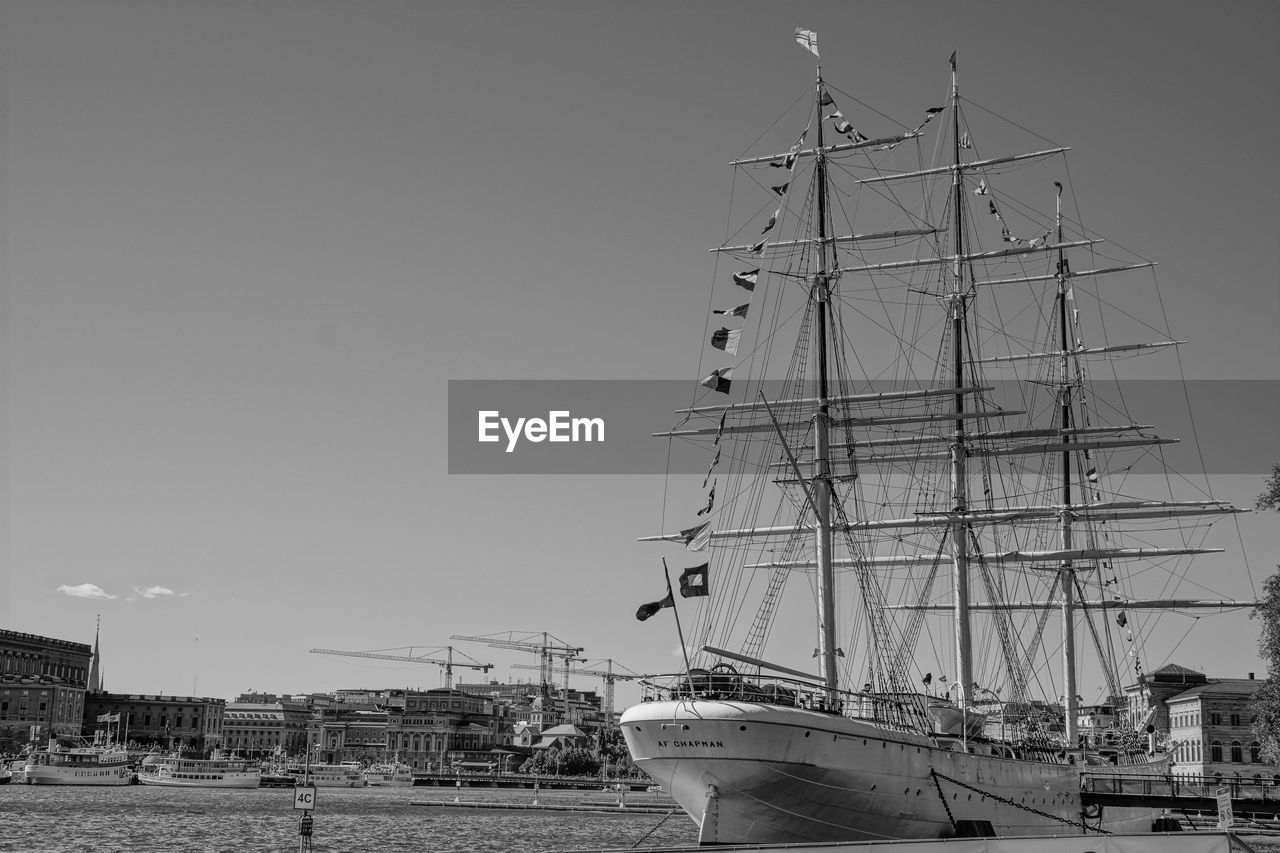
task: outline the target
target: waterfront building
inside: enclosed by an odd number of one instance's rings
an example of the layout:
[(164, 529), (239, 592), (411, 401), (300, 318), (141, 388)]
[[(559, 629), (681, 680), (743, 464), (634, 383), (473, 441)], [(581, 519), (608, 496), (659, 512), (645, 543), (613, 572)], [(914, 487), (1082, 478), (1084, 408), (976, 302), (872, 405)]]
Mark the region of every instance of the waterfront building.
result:
[(576, 725), (584, 729), (593, 730), (604, 727), (607, 723), (602, 697), (594, 691), (584, 691), (570, 688), (567, 715), (563, 689), (548, 684), (545, 689), (539, 684), (528, 682), (501, 683), (494, 680), (486, 683), (459, 683), (457, 689), (473, 695), (483, 696), (510, 708), (510, 716), (514, 719), (526, 721), (538, 731), (565, 724)]
[(383, 759), (387, 727), (386, 703), (399, 691), (371, 691), (363, 690), (344, 690), (325, 696), (308, 695), (309, 713), (306, 723), (306, 742), (312, 762), (331, 764), (354, 761), (366, 764), (375, 763)]
[(500, 768), (501, 756), (510, 753), (513, 731), (509, 706), (485, 696), (476, 695), (459, 689), (439, 688), (425, 691), (406, 691), (404, 708), (388, 708), (385, 750), (417, 771), (484, 770)]
[(140, 748), (156, 746), (166, 750), (186, 749), (205, 750), (222, 746), (223, 726), (226, 701), (218, 698), (114, 693), (103, 691), (86, 693), (81, 731), (90, 736), (97, 726), (96, 719), (103, 714), (121, 714), (120, 737)]
[(0, 750), (11, 751), (28, 742), (41, 742), (52, 736), (66, 737), (79, 735), (84, 714), (84, 700), (93, 651), (87, 644), (7, 630), (0, 630)]
[(307, 724), (311, 714), (307, 702), (265, 693), (248, 693), (227, 704), (224, 714), (223, 731), (223, 744), (226, 749), (254, 758), (272, 755), (302, 755), (307, 745)]
[(533, 746), (534, 751), (553, 748), (564, 750), (591, 747), (592, 737), (577, 726), (565, 724), (553, 727), (542, 732)]
[(1133, 718), (1140, 729), (1145, 721), (1159, 730), (1169, 732), (1169, 747), (1174, 761), (1172, 772), (1180, 777), (1202, 777), (1218, 781), (1252, 782), (1270, 780), (1280, 783), (1280, 768), (1263, 762), (1259, 740), (1253, 730), (1254, 719), (1248, 707), (1254, 695), (1264, 684), (1250, 673), (1248, 678), (1211, 678), (1199, 672), (1173, 663), (1139, 679), (1138, 683), (1126, 689)]

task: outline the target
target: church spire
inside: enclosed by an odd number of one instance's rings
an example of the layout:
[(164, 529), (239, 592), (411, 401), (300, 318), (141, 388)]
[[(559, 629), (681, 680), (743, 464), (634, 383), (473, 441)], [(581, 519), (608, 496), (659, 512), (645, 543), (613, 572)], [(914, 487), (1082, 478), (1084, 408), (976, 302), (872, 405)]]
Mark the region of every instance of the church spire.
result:
[(100, 654), (99, 643), (100, 625), (101, 619), (99, 614), (97, 621), (97, 625), (95, 629), (95, 639), (91, 663), (88, 676), (87, 689), (90, 692), (101, 692), (100, 663)]

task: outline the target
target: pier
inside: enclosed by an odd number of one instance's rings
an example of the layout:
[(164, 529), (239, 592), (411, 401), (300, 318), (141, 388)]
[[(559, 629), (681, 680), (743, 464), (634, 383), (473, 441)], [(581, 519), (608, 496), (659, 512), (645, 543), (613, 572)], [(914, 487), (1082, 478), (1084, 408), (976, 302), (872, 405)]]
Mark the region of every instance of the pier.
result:
[(1280, 788), (1271, 780), (1224, 779), (1220, 781), (1201, 777), (1118, 775), (1084, 778), (1081, 792), (1082, 804), (1087, 809), (1095, 806), (1104, 808), (1142, 806), (1165, 810), (1187, 828), (1202, 828), (1216, 823), (1219, 809), (1218, 790), (1222, 788), (1229, 791), (1232, 813), (1238, 823), (1274, 822), (1280, 814)]
[(416, 772), (414, 776), (414, 786), (478, 788), (517, 788), (532, 789), (538, 787), (542, 789), (589, 790), (606, 790), (647, 791), (654, 783), (649, 779), (602, 779), (598, 776), (557, 776), (498, 773)]

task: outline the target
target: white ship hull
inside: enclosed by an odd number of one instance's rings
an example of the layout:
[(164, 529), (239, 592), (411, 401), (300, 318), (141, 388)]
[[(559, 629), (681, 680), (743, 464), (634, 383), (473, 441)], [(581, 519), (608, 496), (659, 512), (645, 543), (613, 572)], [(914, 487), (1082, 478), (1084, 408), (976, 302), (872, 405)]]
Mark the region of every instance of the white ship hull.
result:
[(391, 770), (385, 770), (374, 767), (364, 773), (364, 778), (369, 786), (388, 787), (408, 787), (414, 785), (414, 777), (411, 769), (406, 768)]
[[(700, 844), (770, 843), (954, 837), (958, 821), (989, 821), (998, 836), (1083, 835), (1078, 766), (942, 749), (921, 734), (884, 728), (872, 723), (799, 708), (728, 701), (698, 700), (643, 703), (626, 711), (620, 723), (635, 763), (666, 788), (700, 828)], [(1100, 827), (1111, 832), (1148, 832), (1156, 815), (1151, 809), (1105, 809)]]
[[(306, 784), (318, 787), (337, 787), (354, 788), (363, 787), (367, 785), (361, 765), (352, 763), (339, 765), (310, 765), (309, 772), (301, 765), (294, 765), (289, 768), (288, 772), (295, 777), (299, 785)], [(304, 776), (308, 780), (304, 783)]]
[(73, 750), (69, 753), (59, 753), (51, 756), (43, 754), (25, 766), (25, 780), (27, 784), (45, 785), (112, 786), (129, 784), (134, 776), (125, 753), (109, 753), (105, 754), (87, 753)]
[(211, 760), (180, 760), (176, 761), (163, 761), (145, 766), (137, 776), (140, 784), (162, 787), (191, 788), (258, 788), (261, 780), (261, 770), (256, 767), (250, 767), (241, 762), (233, 762), (237, 766), (227, 767), (228, 762)]

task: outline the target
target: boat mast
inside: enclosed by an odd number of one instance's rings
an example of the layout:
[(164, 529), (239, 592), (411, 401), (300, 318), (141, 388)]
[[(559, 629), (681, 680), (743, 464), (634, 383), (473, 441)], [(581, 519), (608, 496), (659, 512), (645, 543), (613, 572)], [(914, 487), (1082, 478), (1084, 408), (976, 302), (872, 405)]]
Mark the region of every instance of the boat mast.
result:
[(830, 397), (827, 355), (828, 308), (830, 304), (830, 271), (835, 265), (828, 265), (826, 209), (827, 204), (826, 177), (827, 170), (823, 136), (822, 105), (823, 85), (820, 63), (816, 75), (817, 143), (815, 164), (818, 262), (810, 297), (817, 306), (818, 383), (819, 406), (814, 421), (815, 445), (815, 463), (813, 489), (816, 519), (816, 557), (818, 565), (819, 647), (822, 683), (826, 686), (828, 707), (835, 707), (837, 689), (834, 586), (831, 520), (832, 481), (830, 474)]
[[(960, 166), (961, 141), (956, 56), (955, 51), (951, 56), (952, 75), (951, 102), (953, 121), (953, 214), (954, 258), (952, 266), (953, 287), (950, 302), (952, 329), (953, 381), (956, 389), (964, 389), (963, 348), (967, 296), (963, 287), (963, 175)], [(960, 519), (952, 524), (951, 531), (953, 562), (953, 585), (954, 615), (959, 691), (958, 701), (962, 709), (969, 707), (973, 681), (968, 578), (968, 524)], [(965, 421), (964, 417), (965, 395), (958, 391), (954, 396), (955, 427), (950, 450), (953, 513), (961, 514), (967, 512), (967, 493)]]
[[(1075, 663), (1075, 638), (1074, 621), (1075, 599), (1073, 562), (1067, 558), (1059, 566), (1059, 581), (1062, 594), (1062, 612), (1065, 731), (1068, 750), (1076, 748), (1078, 708)], [(1064, 447), (1071, 443), (1071, 341), (1067, 316), (1068, 306), (1067, 296), (1069, 272), (1064, 251), (1060, 248), (1057, 253), (1057, 294), (1061, 351), (1061, 377), (1060, 394), (1062, 441)], [(1071, 549), (1073, 540), (1071, 508), (1072, 501), (1071, 448), (1065, 448), (1061, 455), (1063, 508), (1060, 517), (1061, 548), (1065, 551)], [(1061, 185), (1057, 184), (1056, 217), (1057, 241), (1060, 245), (1063, 240), (1061, 197)]]

